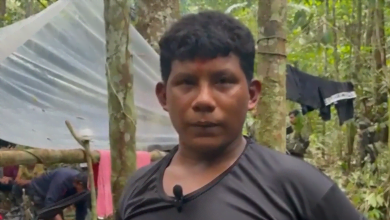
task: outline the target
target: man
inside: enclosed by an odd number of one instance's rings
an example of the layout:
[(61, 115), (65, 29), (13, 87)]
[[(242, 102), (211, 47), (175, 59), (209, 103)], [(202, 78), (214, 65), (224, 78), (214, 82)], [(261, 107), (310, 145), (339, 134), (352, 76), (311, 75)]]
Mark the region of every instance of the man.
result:
[(163, 109), (167, 111), (179, 137), (179, 145), (169, 154), (159, 161), (140, 169), (131, 177), (124, 190), (115, 219), (122, 220), (238, 220), (258, 220), (262, 219), (295, 220), (301, 219), (312, 220), (329, 220), (364, 219), (356, 210), (337, 185), (311, 165), (295, 158), (258, 145), (251, 140), (242, 136), (242, 130), (247, 111), (253, 109), (256, 105), (261, 88), (260, 82), (253, 79), (255, 52), (254, 40), (250, 31), (236, 19), (219, 12), (211, 11), (185, 16), (171, 27), (160, 40), (160, 64), (163, 82), (157, 83), (155, 91)]
[(287, 153), (298, 158), (303, 159), (307, 149), (308, 148), (310, 143), (309, 140), (309, 135), (303, 121), (303, 117), (300, 111), (298, 110), (294, 110), (289, 113), (289, 124), (291, 125), (292, 131), (290, 134), (287, 134), (286, 139), (286, 145)]
[(368, 121), (361, 120), (358, 124), (356, 143), (357, 145), (360, 157), (359, 160), (362, 169), (365, 165), (367, 160), (366, 159), (368, 156), (368, 161), (372, 164), (374, 163), (379, 153), (376, 146), (375, 134), (376, 130), (376, 126), (370, 125), (372, 124)]
[(37, 177), (41, 175), (45, 172), (45, 168), (43, 164), (35, 164), (31, 165), (23, 166), (25, 165), (19, 165), (19, 168), (12, 189), (13, 196), (15, 197), (14, 200), (17, 204), (21, 204), (23, 201), (22, 197), (23, 195), (23, 189), (27, 189), (32, 179)]
[[(34, 208), (38, 211), (41, 209), (50, 207), (57, 202), (63, 199), (88, 189), (87, 187), (88, 181), (88, 177), (86, 173), (80, 173), (79, 171), (69, 168), (57, 168), (57, 169), (42, 175), (36, 178), (32, 179), (28, 192), (29, 195), (34, 204)], [(88, 204), (85, 200), (75, 204), (76, 210), (76, 220), (84, 220), (88, 212)], [(59, 214), (54, 218), (57, 220), (62, 220), (61, 214)]]
[[(4, 176), (0, 178), (0, 203), (3, 202), (9, 198), (9, 194), (12, 192), (13, 182), (11, 178)], [(12, 200), (13, 198), (11, 197), (10, 199)]]
[(18, 170), (18, 166), (8, 166), (2, 168), (3, 172), (2, 176), (0, 179), (0, 202), (8, 199), (13, 202), (15, 202), (15, 197), (12, 192), (12, 190), (15, 184), (14, 183), (14, 179), (16, 178)]

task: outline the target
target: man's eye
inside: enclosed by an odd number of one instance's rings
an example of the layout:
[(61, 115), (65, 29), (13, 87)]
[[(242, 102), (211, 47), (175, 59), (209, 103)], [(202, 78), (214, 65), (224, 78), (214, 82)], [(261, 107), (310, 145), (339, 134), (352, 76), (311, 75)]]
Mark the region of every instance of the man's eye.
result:
[(192, 80), (188, 79), (184, 79), (183, 81), (182, 79), (182, 84), (189, 85), (193, 85), (196, 83)]
[(218, 80), (217, 83), (220, 84), (224, 84), (231, 83), (227, 78), (222, 78)]

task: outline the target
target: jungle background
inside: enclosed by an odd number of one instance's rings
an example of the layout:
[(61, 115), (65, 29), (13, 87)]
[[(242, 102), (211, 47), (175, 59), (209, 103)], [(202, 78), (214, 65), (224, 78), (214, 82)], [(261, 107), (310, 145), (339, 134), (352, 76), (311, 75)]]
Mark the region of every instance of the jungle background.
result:
[[(390, 27), (389, 23), (390, 9), (390, 0), (289, 0), (287, 4), (287, 18), (285, 23), (287, 38), (287, 62), (310, 74), (337, 81), (353, 81), (358, 98), (355, 101), (355, 115), (357, 119), (339, 126), (336, 110), (332, 108), (332, 120), (323, 123), (316, 110), (304, 116), (306, 125), (311, 131), (309, 151), (306, 160), (319, 168), (332, 178), (345, 192), (358, 209), (371, 219), (380, 220), (390, 219), (389, 203), (390, 199), (390, 172), (388, 134), (383, 134), (384, 127), (388, 122), (389, 74), (386, 65)], [(209, 9), (218, 10), (231, 14), (239, 19), (251, 29), (256, 39), (259, 34), (259, 5), (269, 2), (268, 0), (133, 0), (131, 11), (131, 19), (136, 28), (158, 52), (157, 41), (161, 35), (171, 23), (183, 15)], [(0, 0), (0, 28), (33, 15), (47, 7), (56, 0)], [(361, 166), (361, 150), (358, 142), (359, 124), (366, 123), (371, 131), (380, 134), (375, 143), (375, 161)], [(286, 112), (300, 107), (296, 103), (288, 102)], [(255, 121), (256, 115), (248, 114), (248, 125)], [(273, 0), (278, 4), (285, 4), (280, 0)]]

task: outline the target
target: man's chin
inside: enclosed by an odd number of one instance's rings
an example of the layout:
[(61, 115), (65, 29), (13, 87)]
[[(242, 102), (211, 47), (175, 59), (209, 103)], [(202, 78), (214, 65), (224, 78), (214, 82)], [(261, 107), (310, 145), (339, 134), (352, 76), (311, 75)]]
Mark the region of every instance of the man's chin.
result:
[(224, 143), (223, 138), (217, 137), (197, 137), (193, 139), (192, 139), (191, 147), (202, 152), (206, 152), (204, 153), (217, 151), (220, 149), (224, 147), (223, 144)]

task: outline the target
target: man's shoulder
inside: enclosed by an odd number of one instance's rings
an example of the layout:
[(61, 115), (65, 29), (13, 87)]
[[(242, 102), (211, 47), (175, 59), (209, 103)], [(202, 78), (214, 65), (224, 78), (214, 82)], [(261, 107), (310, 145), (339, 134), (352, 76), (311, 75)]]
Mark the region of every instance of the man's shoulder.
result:
[(269, 180), (273, 182), (272, 184), (278, 185), (284, 189), (290, 188), (292, 185), (302, 193), (313, 193), (312, 191), (317, 194), (325, 194), (334, 183), (334, 182), (317, 168), (305, 161), (294, 157), (257, 144), (252, 145), (253, 152), (249, 155), (252, 157), (256, 157), (258, 161), (259, 166), (269, 168), (269, 174), (273, 177)]
[(155, 187), (155, 184), (157, 184), (158, 176), (160, 168), (164, 160), (164, 157), (162, 160), (154, 162), (135, 171), (128, 180), (125, 186), (123, 191), (119, 202), (118, 213), (121, 217), (128, 211), (126, 207), (136, 197), (144, 197), (143, 193), (147, 192), (147, 189)]
[(50, 172), (48, 172), (46, 176), (50, 178), (63, 179), (67, 179), (72, 178), (79, 174), (80, 172), (79, 170), (73, 169), (69, 167), (60, 167), (62, 168), (58, 168)]
[(157, 162), (152, 162), (151, 164), (144, 166), (138, 169), (129, 177), (127, 185), (128, 184), (133, 185), (141, 182), (151, 177), (156, 174), (159, 169), (161, 162), (162, 161), (155, 161)]
[[(156, 180), (158, 175), (158, 170), (159, 172), (162, 162), (162, 160), (160, 160), (152, 163), (146, 166), (140, 168), (133, 173), (128, 179), (123, 192), (123, 195), (127, 195), (129, 196), (134, 193), (133, 192), (148, 186), (151, 182), (152, 183)], [(145, 184), (148, 182), (149, 184)]]
[(277, 192), (280, 199), (284, 201), (295, 210), (301, 210), (301, 215), (305, 216), (309, 215), (313, 207), (320, 202), (327, 193), (335, 184), (333, 181), (318, 169), (305, 161), (260, 145), (252, 146), (252, 152), (250, 152), (249, 156), (255, 167), (249, 167), (259, 170), (259, 179), (266, 182), (267, 186), (274, 192)]

